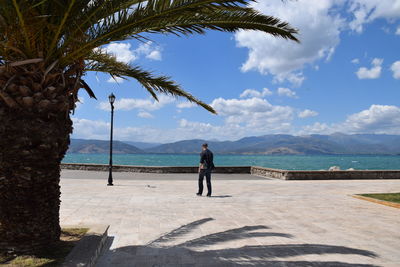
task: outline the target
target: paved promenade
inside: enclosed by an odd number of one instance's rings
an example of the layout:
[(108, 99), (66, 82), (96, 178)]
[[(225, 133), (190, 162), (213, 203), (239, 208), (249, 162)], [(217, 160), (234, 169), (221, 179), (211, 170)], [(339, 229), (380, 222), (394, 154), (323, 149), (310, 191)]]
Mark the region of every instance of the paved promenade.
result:
[(332, 181), (291, 181), (271, 180), (245, 175), (214, 174), (212, 198), (196, 197), (197, 183), (195, 174), (150, 174), (114, 173), (114, 187), (106, 187), (108, 173), (63, 170), (61, 182), (62, 189), (61, 224), (68, 225), (110, 224), (109, 237), (103, 256), (99, 259), (98, 266), (174, 266), (294, 266), (400, 266), (400, 209), (385, 206), (353, 198), (350, 194), (382, 192), (400, 192), (400, 180)]

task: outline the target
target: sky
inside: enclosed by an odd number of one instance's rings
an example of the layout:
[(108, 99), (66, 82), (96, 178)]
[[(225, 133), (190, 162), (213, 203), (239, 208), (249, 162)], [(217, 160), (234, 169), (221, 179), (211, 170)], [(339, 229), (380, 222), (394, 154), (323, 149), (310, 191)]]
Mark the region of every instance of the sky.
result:
[(159, 95), (159, 102), (154, 101), (142, 86), (134, 80), (115, 80), (108, 75), (100, 73), (87, 73), (84, 78), (95, 92), (98, 100), (91, 99), (83, 90), (79, 96), (81, 101), (72, 117), (74, 124), (73, 138), (109, 140), (110, 126), (110, 106), (107, 95), (114, 93), (116, 97), (114, 124), (115, 140), (163, 143), (189, 139), (224, 140), (237, 140), (243, 137), (273, 134), (285, 134), (298, 135), (343, 133), (348, 134), (366, 133), (385, 134), (400, 134), (400, 0), (260, 0), (252, 7), (265, 14), (275, 16), (286, 21), (299, 30), (300, 44), (253, 31), (242, 31), (235, 33), (209, 32), (205, 35), (194, 35), (187, 37), (178, 37), (170, 35), (148, 35), (153, 40), (145, 43), (132, 40), (110, 44), (102, 48), (116, 56), (118, 60), (134, 65), (138, 65), (156, 74), (170, 76), (187, 91), (213, 107), (219, 114), (215, 115), (182, 99), (164, 95)]

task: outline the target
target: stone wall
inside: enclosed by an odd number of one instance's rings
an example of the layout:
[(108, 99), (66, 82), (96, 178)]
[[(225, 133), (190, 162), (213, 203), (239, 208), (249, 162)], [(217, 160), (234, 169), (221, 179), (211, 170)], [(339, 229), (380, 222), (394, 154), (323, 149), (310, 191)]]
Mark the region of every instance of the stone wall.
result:
[[(215, 168), (214, 173), (222, 173), (251, 174), (256, 176), (286, 180), (337, 180), (360, 179), (400, 179), (400, 170), (365, 170), (343, 171), (293, 171), (267, 168), (255, 166), (221, 166)], [(187, 167), (183, 166), (139, 166), (113, 165), (113, 172), (127, 172), (150, 173), (197, 173), (199, 167), (191, 166)], [(108, 165), (96, 164), (82, 164), (64, 163), (60, 165), (62, 169), (82, 170), (91, 171), (108, 171)]]
[(286, 176), (286, 180), (339, 180), (362, 179), (400, 179), (400, 170), (357, 170), (353, 171), (288, 171)]
[[(151, 173), (198, 173), (198, 167), (192, 166), (184, 167), (186, 166), (139, 166), (117, 165), (113, 165), (113, 172), (128, 172)], [(109, 165), (97, 164), (82, 164), (68, 163), (64, 163), (60, 165), (62, 169), (82, 170), (93, 171), (109, 171)], [(216, 168), (213, 172), (216, 173), (245, 173), (249, 174), (251, 167), (249, 166), (221, 166)]]
[(251, 167), (251, 174), (254, 175), (269, 178), (275, 178), (285, 180), (339, 180), (362, 179), (400, 179), (400, 170), (365, 170), (343, 171), (293, 171), (274, 169), (259, 167), (253, 166), (255, 167)]
[(257, 176), (269, 178), (281, 179), (286, 180), (287, 171), (278, 169), (267, 168), (261, 167), (253, 166), (252, 165), (250, 174)]

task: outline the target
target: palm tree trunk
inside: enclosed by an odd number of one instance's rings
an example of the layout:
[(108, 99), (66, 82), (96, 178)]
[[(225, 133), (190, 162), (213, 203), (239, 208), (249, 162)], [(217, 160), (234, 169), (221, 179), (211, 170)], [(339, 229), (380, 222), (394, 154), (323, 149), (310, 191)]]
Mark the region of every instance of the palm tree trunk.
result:
[[(66, 93), (66, 85), (49, 88), (49, 83), (55, 84), (58, 80), (43, 82), (42, 75), (31, 75), (32, 71), (25, 76), (19, 72), (18, 77), (5, 90), (0, 91), (3, 95), (0, 103), (0, 251), (32, 251), (51, 244), (59, 239), (60, 235), (59, 213), (60, 201), (60, 163), (65, 154), (69, 144), (69, 135), (72, 131), (72, 122), (69, 115), (71, 106)], [(0, 74), (0, 89), (5, 76)], [(35, 85), (36, 81), (42, 81), (41, 86)], [(52, 93), (59, 92), (55, 94), (45, 94), (49, 89)], [(7, 72), (6, 78), (12, 76)], [(4, 94), (9, 98), (6, 102)], [(21, 82), (25, 80), (26, 86)]]

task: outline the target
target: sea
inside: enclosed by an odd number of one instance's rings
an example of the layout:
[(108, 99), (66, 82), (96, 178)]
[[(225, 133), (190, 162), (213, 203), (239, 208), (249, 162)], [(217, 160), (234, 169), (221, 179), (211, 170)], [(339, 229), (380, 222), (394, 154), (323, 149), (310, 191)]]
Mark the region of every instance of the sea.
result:
[[(396, 170), (400, 169), (400, 155), (310, 155), (222, 155), (214, 154), (214, 162), (216, 166), (257, 166), (271, 168), (291, 170), (327, 170), (332, 166), (337, 166), (344, 170), (351, 168), (358, 170)], [(199, 161), (199, 154), (113, 154), (113, 165), (154, 166), (197, 166)], [(109, 163), (109, 154), (82, 154), (70, 153), (65, 156), (63, 163), (84, 163), (105, 164)]]

